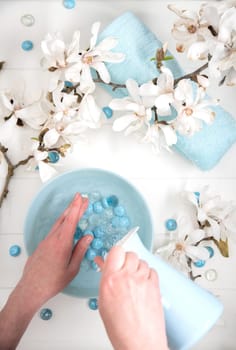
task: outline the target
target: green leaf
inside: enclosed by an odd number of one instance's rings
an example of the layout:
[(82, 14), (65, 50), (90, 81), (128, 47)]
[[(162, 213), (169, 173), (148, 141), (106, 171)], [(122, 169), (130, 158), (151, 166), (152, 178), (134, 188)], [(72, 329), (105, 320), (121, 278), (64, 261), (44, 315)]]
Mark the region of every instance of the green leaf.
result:
[(157, 58), (153, 57), (149, 60), (152, 61), (156, 61), (156, 59)]
[(174, 57), (172, 56), (165, 56), (163, 60), (164, 61), (166, 61), (174, 59)]
[(226, 241), (221, 240), (221, 239), (218, 241), (214, 239), (214, 243), (215, 243), (219, 250), (222, 255), (222, 256), (227, 257), (229, 257), (229, 250), (228, 243), (228, 239), (226, 239)]

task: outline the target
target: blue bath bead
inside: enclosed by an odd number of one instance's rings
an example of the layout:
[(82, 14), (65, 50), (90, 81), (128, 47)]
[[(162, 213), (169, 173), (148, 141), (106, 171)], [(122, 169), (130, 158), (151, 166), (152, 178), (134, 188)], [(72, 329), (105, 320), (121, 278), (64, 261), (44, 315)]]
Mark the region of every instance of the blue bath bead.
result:
[(85, 217), (86, 217), (90, 216), (93, 212), (93, 205), (90, 203), (89, 203), (87, 208), (83, 215)]
[(195, 266), (199, 268), (203, 267), (205, 265), (206, 261), (204, 260), (199, 260), (193, 263), (194, 265)]
[(97, 271), (101, 270), (100, 269), (98, 265), (95, 261), (91, 261), (90, 266), (93, 270)]
[(43, 320), (47, 320), (51, 319), (52, 315), (53, 315), (52, 310), (48, 308), (45, 308), (41, 310), (40, 313), (40, 318)]
[(108, 204), (106, 196), (105, 198), (104, 196), (101, 200), (101, 202), (103, 206), (105, 209), (109, 208), (109, 204)]
[(92, 248), (99, 250), (100, 249), (103, 247), (103, 242), (100, 238), (97, 238), (93, 239), (93, 240), (91, 244)]
[(100, 200), (101, 198), (101, 193), (97, 191), (94, 191), (90, 193), (89, 192), (88, 196), (90, 200), (92, 203)]
[(83, 236), (83, 232), (80, 227), (77, 226), (74, 236), (75, 241), (76, 240), (78, 240)]
[(94, 259), (97, 255), (96, 251), (94, 249), (90, 248), (89, 247), (85, 255), (86, 259), (90, 261), (93, 261)]
[(105, 258), (108, 253), (108, 250), (106, 248), (102, 248), (99, 253), (100, 256), (104, 258)]
[(88, 224), (88, 220), (84, 219), (86, 218), (81, 218), (78, 224), (78, 226), (83, 232), (86, 228), (87, 230)]
[(9, 248), (9, 252), (10, 256), (14, 257), (18, 257), (16, 256), (20, 255), (21, 251), (21, 247), (17, 245), (14, 245)]
[(75, 6), (76, 5), (76, 1), (74, 0), (63, 0), (63, 4), (65, 8), (69, 9), (73, 9)]
[(123, 228), (125, 227), (126, 228), (130, 226), (130, 221), (128, 217), (126, 216), (122, 216), (124, 217), (120, 217), (120, 227)]
[(93, 211), (98, 214), (102, 213), (104, 209), (102, 204), (101, 201), (97, 201), (93, 203)]
[(54, 151), (50, 151), (49, 153), (48, 151), (48, 159), (50, 163), (57, 163), (59, 161), (60, 157), (58, 152)]
[(90, 235), (94, 237), (94, 235), (92, 231), (92, 230), (87, 229), (87, 231), (86, 229), (83, 233), (83, 236), (88, 235)]
[(112, 218), (113, 216), (113, 209), (109, 207), (110, 208), (105, 209), (103, 215), (104, 218), (108, 220)]
[(112, 226), (113, 228), (117, 228), (120, 227), (120, 217), (116, 216), (114, 216), (111, 221)]
[(110, 119), (113, 115), (113, 111), (110, 107), (106, 106), (102, 108), (103, 111), (107, 119)]
[(115, 207), (118, 205), (119, 201), (118, 197), (114, 195), (110, 195), (112, 196), (107, 197), (107, 202), (109, 206), (114, 208)]
[(165, 223), (166, 228), (168, 231), (172, 231), (176, 230), (177, 226), (177, 223), (175, 219), (168, 219)]
[(73, 87), (73, 83), (69, 81), (65, 81), (64, 83), (65, 87), (69, 87), (69, 88)]
[(88, 304), (90, 309), (93, 310), (97, 310), (98, 308), (98, 300), (95, 298), (91, 298), (90, 300), (89, 298)]
[(114, 210), (114, 214), (121, 217), (122, 215), (123, 217), (126, 213), (125, 208), (123, 206), (119, 205), (115, 207)]
[(94, 228), (93, 231), (94, 235), (96, 238), (100, 238), (104, 236), (104, 232), (102, 228), (99, 226), (98, 226)]
[(214, 255), (214, 249), (213, 248), (209, 246), (205, 246), (205, 247), (208, 251), (209, 252), (209, 256), (211, 259)]
[(26, 40), (22, 42), (21, 47), (24, 51), (29, 51), (33, 49), (33, 42), (29, 40)]

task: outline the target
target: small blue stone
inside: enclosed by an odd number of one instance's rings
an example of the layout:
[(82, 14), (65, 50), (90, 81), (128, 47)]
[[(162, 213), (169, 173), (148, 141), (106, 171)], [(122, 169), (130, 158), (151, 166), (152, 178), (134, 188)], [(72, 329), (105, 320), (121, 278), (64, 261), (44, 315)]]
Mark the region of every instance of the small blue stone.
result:
[(91, 298), (90, 300), (89, 298), (88, 304), (90, 309), (93, 310), (97, 310), (98, 308), (98, 300), (95, 298)]
[(33, 49), (33, 42), (29, 40), (26, 40), (22, 42), (21, 47), (24, 51), (29, 51)]
[(10, 256), (14, 257), (18, 257), (16, 256), (20, 255), (21, 251), (21, 247), (17, 245), (14, 245), (9, 248), (9, 252)]
[(92, 248), (99, 250), (100, 249), (103, 247), (103, 242), (100, 238), (97, 238), (93, 239), (93, 240), (91, 244)]
[(76, 1), (74, 0), (63, 0), (63, 4), (65, 8), (69, 9), (73, 9), (75, 6), (76, 5)]
[(83, 216), (87, 217), (91, 215), (93, 212), (93, 205), (90, 203), (89, 203), (87, 208)]
[(88, 249), (85, 255), (86, 259), (90, 261), (93, 261), (94, 259), (97, 255), (95, 250), (91, 248), (88, 248)]
[(94, 235), (96, 238), (100, 238), (104, 236), (104, 232), (102, 228), (99, 226), (98, 226), (94, 228), (93, 231)]
[(64, 83), (65, 87), (69, 87), (69, 88), (73, 87), (73, 83), (69, 81), (65, 81)]
[(204, 260), (199, 260), (193, 263), (194, 265), (195, 266), (199, 268), (203, 267), (205, 265), (206, 261)]
[(108, 250), (106, 248), (102, 248), (100, 252), (99, 253), (100, 256), (104, 258), (105, 258), (108, 253)]
[(77, 240), (78, 240), (83, 236), (83, 232), (81, 228), (77, 226), (74, 236), (74, 239)]
[(122, 216), (124, 217), (120, 217), (120, 227), (129, 227), (130, 225), (130, 221), (128, 217), (126, 216)]
[(101, 200), (102, 204), (105, 209), (109, 208), (109, 204), (108, 204), (106, 196), (105, 198), (104, 196)]
[(91, 261), (90, 265), (93, 270), (98, 271), (99, 269), (98, 263), (97, 265), (95, 261)]
[(103, 111), (107, 119), (110, 119), (113, 115), (113, 111), (110, 107), (106, 106), (102, 108)]
[(111, 221), (112, 226), (113, 228), (117, 228), (120, 227), (120, 217), (116, 216), (114, 216)]
[(119, 201), (117, 196), (113, 195), (112, 195), (108, 197), (107, 198), (107, 202), (109, 206), (114, 208), (115, 207), (118, 205)]
[(53, 315), (52, 310), (48, 308), (45, 308), (41, 310), (40, 313), (40, 318), (43, 320), (47, 320), (51, 319), (52, 315)]
[(93, 205), (93, 211), (98, 214), (102, 213), (104, 209), (102, 204), (101, 201), (96, 201), (98, 202), (94, 202)]
[(49, 153), (48, 151), (48, 159), (50, 163), (57, 163), (59, 161), (60, 157), (58, 152), (54, 151), (50, 151)]
[(124, 207), (120, 205), (119, 205), (115, 207), (114, 210), (115, 215), (120, 216), (120, 217), (124, 216), (126, 212)]
[(209, 252), (209, 256), (211, 259), (214, 255), (214, 249), (213, 248), (209, 246), (205, 246), (205, 247), (208, 251)]
[(168, 231), (172, 231), (176, 230), (177, 226), (177, 223), (175, 219), (168, 219), (165, 223), (166, 228)]

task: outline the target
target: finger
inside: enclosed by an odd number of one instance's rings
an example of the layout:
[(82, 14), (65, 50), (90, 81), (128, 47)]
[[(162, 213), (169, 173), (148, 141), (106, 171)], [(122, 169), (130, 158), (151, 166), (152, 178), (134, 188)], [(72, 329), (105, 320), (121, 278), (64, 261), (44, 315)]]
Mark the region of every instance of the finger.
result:
[(133, 252), (127, 252), (125, 256), (125, 261), (122, 268), (131, 273), (136, 272), (138, 268), (139, 264), (139, 260), (138, 255)]
[(101, 256), (97, 256), (94, 258), (94, 262), (99, 266), (100, 270), (103, 270), (105, 263), (102, 257)]
[(71, 244), (72, 244), (74, 235), (76, 228), (78, 222), (83, 213), (87, 206), (87, 200), (85, 200), (79, 195), (72, 204), (72, 206), (69, 211), (62, 224), (60, 227), (58, 234), (67, 242)]
[(137, 268), (137, 273), (138, 273), (140, 277), (145, 278), (150, 278), (151, 270), (149, 267), (149, 265), (144, 260), (140, 260), (139, 263), (138, 270)]
[(119, 270), (123, 267), (125, 260), (125, 253), (124, 249), (120, 246), (114, 246), (110, 251), (108, 254), (104, 264), (103, 271), (103, 273), (110, 273), (115, 272)]
[(85, 235), (78, 241), (74, 249), (70, 260), (69, 267), (74, 273), (77, 273), (79, 271), (80, 267), (80, 265), (88, 248), (90, 244), (93, 239), (93, 236), (91, 235)]
[(152, 268), (151, 267), (149, 274), (149, 279), (158, 286), (159, 286), (159, 280), (157, 272)]
[(60, 216), (56, 221), (52, 227), (48, 235), (53, 235), (58, 229), (62, 224), (63, 223), (65, 218), (69, 213), (72, 207), (74, 202), (76, 201), (80, 194), (78, 193), (76, 193), (73, 199), (68, 206), (63, 212)]

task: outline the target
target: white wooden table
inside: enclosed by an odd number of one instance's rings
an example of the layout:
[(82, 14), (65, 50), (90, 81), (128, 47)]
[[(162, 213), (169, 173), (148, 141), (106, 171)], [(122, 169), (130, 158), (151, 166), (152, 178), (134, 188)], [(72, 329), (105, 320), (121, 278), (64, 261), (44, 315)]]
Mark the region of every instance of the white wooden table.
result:
[[(0, 88), (16, 86), (23, 77), (26, 82), (26, 88), (34, 86), (31, 91), (38, 91), (44, 80), (38, 61), (42, 55), (40, 49), (40, 42), (48, 32), (60, 31), (69, 42), (74, 30), (80, 27), (85, 40), (89, 38), (91, 23), (100, 20), (103, 27), (126, 10), (131, 10), (143, 20), (158, 36), (164, 42), (168, 41), (170, 49), (173, 53), (175, 44), (170, 35), (171, 25), (176, 17), (166, 9), (167, 1), (78, 1), (76, 8), (72, 10), (65, 9), (60, 0), (32, 1), (0, 1), (0, 60), (6, 60), (5, 70), (0, 73)], [(131, 181), (140, 191), (148, 202), (154, 220), (155, 230), (155, 244), (164, 231), (164, 221), (177, 214), (179, 209), (179, 194), (186, 186), (198, 189), (208, 183), (215, 192), (220, 194), (226, 199), (236, 199), (236, 168), (235, 164), (236, 144), (230, 150), (213, 170), (203, 173), (186, 160), (177, 154), (162, 153), (159, 157), (153, 154), (149, 146), (137, 143), (134, 137), (126, 138), (121, 134), (113, 134), (108, 123), (103, 129), (88, 132), (88, 143), (81, 143), (78, 148), (59, 168), (60, 172), (76, 168), (89, 167), (97, 167), (114, 171)], [(19, 346), (19, 350), (72, 350), (76, 349), (89, 350), (107, 350), (111, 348), (98, 313), (90, 310), (87, 305), (87, 300), (79, 299), (60, 294), (44, 305), (53, 310), (53, 318), (49, 321), (42, 321), (36, 314)], [(37, 173), (30, 173), (21, 167), (12, 180), (8, 197), (0, 211), (0, 307), (3, 306), (9, 294), (19, 279), (27, 257), (23, 241), (23, 227), (25, 216), (31, 200), (41, 186)], [(218, 296), (225, 306), (224, 314), (213, 329), (193, 348), (197, 350), (234, 350), (236, 346), (236, 308), (235, 304), (236, 290), (236, 278), (235, 269), (236, 247), (230, 244), (230, 259), (222, 258), (215, 249), (216, 254), (201, 271), (214, 267), (219, 275), (216, 281), (210, 282), (203, 277), (198, 283)], [(221, 104), (230, 112), (235, 113), (235, 88), (218, 88), (214, 86), (211, 94), (221, 98)], [(20, 21), (21, 16), (28, 13), (35, 17), (35, 24), (31, 27), (24, 27)], [(14, 258), (8, 255), (8, 247), (18, 243), (22, 248), (21, 256)], [(20, 46), (21, 42), (27, 39), (34, 41), (34, 49), (30, 52), (24, 52)], [(110, 96), (102, 91), (98, 91), (98, 104), (102, 107), (109, 102)], [(186, 70), (192, 67), (182, 56), (178, 57)], [(181, 2), (189, 6), (198, 6), (197, 2)]]

